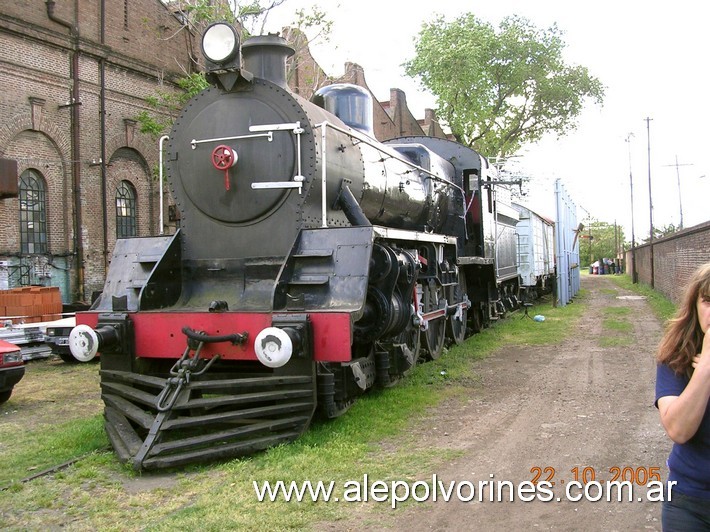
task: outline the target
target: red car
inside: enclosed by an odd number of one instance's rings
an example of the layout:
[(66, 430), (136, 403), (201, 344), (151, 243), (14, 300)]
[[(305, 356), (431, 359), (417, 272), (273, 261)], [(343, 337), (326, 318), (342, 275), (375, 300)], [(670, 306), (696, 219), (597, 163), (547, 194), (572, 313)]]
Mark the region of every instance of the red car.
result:
[(0, 404), (6, 402), (10, 397), (12, 393), (14, 385), (18, 383), (24, 375), (25, 369), (20, 349), (17, 345), (8, 342), (0, 339)]

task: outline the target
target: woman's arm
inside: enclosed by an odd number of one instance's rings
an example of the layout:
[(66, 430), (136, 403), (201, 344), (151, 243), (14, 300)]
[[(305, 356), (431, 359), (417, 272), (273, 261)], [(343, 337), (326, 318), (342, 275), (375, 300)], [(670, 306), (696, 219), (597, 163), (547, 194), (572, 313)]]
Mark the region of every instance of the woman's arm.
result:
[(710, 397), (710, 334), (706, 334), (703, 341), (703, 347), (701, 353), (695, 357), (692, 364), (694, 371), (684, 391), (678, 396), (668, 396), (660, 397), (657, 402), (662, 423), (669, 437), (675, 442), (681, 444), (685, 443), (696, 433), (705, 413)]

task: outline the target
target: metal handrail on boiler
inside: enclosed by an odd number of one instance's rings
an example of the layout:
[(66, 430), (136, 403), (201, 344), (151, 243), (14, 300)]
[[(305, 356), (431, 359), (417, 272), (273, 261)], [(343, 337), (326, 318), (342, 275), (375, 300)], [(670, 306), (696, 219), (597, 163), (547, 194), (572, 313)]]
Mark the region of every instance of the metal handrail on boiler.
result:
[(463, 206), (465, 209), (465, 192), (463, 188), (448, 180), (439, 176), (428, 170), (413, 163), (409, 160), (398, 154), (393, 150), (389, 151), (382, 150), (382, 145), (365, 135), (354, 130), (347, 130), (327, 121), (322, 122), (314, 125), (314, 129), (321, 128), (322, 168), (322, 223), (321, 227), (327, 228), (326, 173), (327, 166), (326, 163), (326, 131), (328, 127), (344, 134), (371, 147), (390, 158), (395, 159), (403, 163), (410, 168), (426, 174), (434, 180), (443, 183), (460, 191), (463, 199)]
[[(274, 131), (289, 131), (296, 135), (297, 146), (296, 150), (297, 166), (297, 172), (291, 181), (267, 182), (252, 182), (251, 189), (273, 189), (280, 188), (284, 189), (293, 188), (298, 188), (299, 195), (301, 194), (303, 185), (305, 179), (302, 172), (301, 136), (305, 131), (301, 126), (300, 120), (294, 123), (255, 125), (249, 127), (250, 132), (267, 132), (271, 136)], [(272, 141), (270, 136), (269, 141)]]
[[(326, 121), (313, 125), (314, 130), (321, 128), (322, 171), (321, 195), (322, 227), (327, 229), (327, 201), (326, 197), (327, 171), (327, 137), (326, 132), (328, 128), (338, 131), (353, 139), (370, 146), (380, 153), (389, 158), (397, 160), (412, 169), (428, 175), (433, 180), (459, 190), (462, 198), (462, 205), (465, 213), (467, 208), (464, 189), (449, 180), (439, 176), (429, 170), (415, 164), (391, 149), (385, 150), (380, 143), (355, 130), (343, 128)], [(264, 137), (271, 142), (273, 131), (290, 131), (296, 135), (297, 145), (297, 172), (292, 181), (284, 182), (274, 182), (252, 183), (252, 189), (267, 188), (298, 188), (300, 193), (305, 180), (302, 171), (301, 136), (304, 131), (299, 122), (283, 124), (251, 125), (249, 129), (253, 134), (219, 138), (197, 140), (193, 139), (190, 144), (193, 150), (199, 144), (218, 141)], [(163, 142), (169, 139), (167, 135), (160, 138), (159, 143), (159, 152), (160, 158), (159, 167), (160, 195), (162, 201), (162, 168)], [(162, 235), (163, 217), (162, 202), (161, 200), (160, 217), (160, 227)]]

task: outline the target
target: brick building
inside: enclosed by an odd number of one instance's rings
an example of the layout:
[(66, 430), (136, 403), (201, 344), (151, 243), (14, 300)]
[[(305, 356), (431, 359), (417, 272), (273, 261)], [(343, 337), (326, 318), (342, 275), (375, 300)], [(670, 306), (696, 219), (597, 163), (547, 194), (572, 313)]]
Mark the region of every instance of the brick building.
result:
[(16, 162), (16, 177), (11, 164), (2, 166), (5, 173), (0, 180), (7, 189), (0, 192), (0, 266), (5, 272), (2, 288), (33, 284), (59, 286), (65, 303), (89, 300), (93, 291), (101, 290), (107, 265), (117, 236), (142, 236), (158, 233), (159, 186), (153, 174), (159, 162), (156, 141), (138, 132), (135, 119), (139, 111), (149, 109), (145, 100), (160, 87), (173, 91), (172, 81), (195, 68), (193, 60), (194, 36), (159, 0), (76, 1), (14, 0), (0, 5), (0, 122), (0, 158)]
[[(287, 66), (288, 83), (292, 90), (308, 100), (319, 87), (334, 83), (350, 83), (365, 88), (373, 94), (367, 84), (363, 68), (356, 63), (346, 62), (343, 76), (331, 78), (321, 68), (310, 53), (306, 39), (298, 29), (285, 28), (282, 34), (297, 52), (289, 60)], [(413, 116), (407, 105), (405, 93), (401, 89), (391, 88), (389, 101), (379, 102), (373, 93), (374, 108), (373, 117), (375, 137), (381, 141), (403, 136), (413, 135), (417, 136), (424, 135), (443, 138), (447, 137), (436, 117), (434, 110), (426, 109), (424, 119), (418, 120)]]
[[(446, 138), (446, 135), (437, 121), (434, 111), (430, 109), (425, 110), (425, 120), (419, 121), (413, 116), (407, 105), (405, 92), (394, 87), (390, 91), (390, 101), (379, 102), (373, 97), (375, 101), (373, 117), (375, 137), (381, 141), (403, 136), (420, 136), (425, 135)], [(370, 90), (366, 83), (364, 70), (361, 66), (354, 63), (345, 63), (345, 74), (333, 82), (344, 83), (351, 83)]]
[[(64, 303), (88, 302), (95, 291), (101, 290), (116, 238), (174, 232), (176, 223), (168, 221), (169, 194), (160, 199), (156, 174), (159, 160), (157, 141), (139, 132), (135, 118), (142, 111), (155, 112), (145, 101), (159, 90), (174, 92), (176, 79), (196, 70), (200, 37), (183, 25), (182, 13), (173, 13), (159, 0), (15, 0), (0, 4), (0, 136), (0, 289), (30, 285), (59, 286)], [(445, 136), (431, 110), (421, 124), (411, 115), (403, 92), (392, 88), (389, 102), (375, 103), (375, 130), (378, 140), (411, 134)], [(332, 80), (319, 67), (296, 32), (285, 34), (298, 50), (288, 83), (306, 99), (321, 85), (345, 80), (367, 88), (362, 67), (348, 62), (344, 77)], [(166, 214), (163, 227), (158, 223), (161, 200)]]

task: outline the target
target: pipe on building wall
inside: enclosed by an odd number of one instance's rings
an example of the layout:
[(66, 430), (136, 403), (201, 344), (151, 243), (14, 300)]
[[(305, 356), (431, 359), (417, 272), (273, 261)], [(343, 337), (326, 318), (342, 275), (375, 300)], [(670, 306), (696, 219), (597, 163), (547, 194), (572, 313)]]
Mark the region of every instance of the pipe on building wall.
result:
[(70, 65), (70, 76), (72, 85), (70, 106), (71, 110), (70, 121), (72, 180), (72, 190), (74, 217), (74, 253), (77, 261), (76, 294), (76, 301), (85, 303), (85, 271), (82, 229), (82, 214), (80, 190), (81, 181), (80, 144), (80, 125), (79, 106), (80, 102), (79, 83), (79, 32), (77, 20), (78, 14), (78, 1), (75, 0), (74, 12), (75, 20), (73, 24), (65, 21), (56, 16), (54, 12), (56, 4), (55, 0), (46, 0), (46, 8), (48, 19), (68, 29), (71, 37)]
[(162, 135), (159, 140), (159, 235), (163, 236), (164, 232), (163, 188), (163, 142), (169, 139), (169, 135)]
[[(99, 63), (100, 91), (99, 101), (100, 99), (100, 151), (101, 163), (100, 167), (101, 175), (102, 203), (103, 241), (103, 253), (104, 275), (105, 277), (108, 270), (109, 262), (109, 248), (108, 239), (107, 174), (106, 133), (106, 71), (105, 58), (100, 58)], [(101, 0), (100, 5), (100, 41), (101, 45), (105, 45), (105, 19), (106, 13), (105, 4), (105, 0)]]

